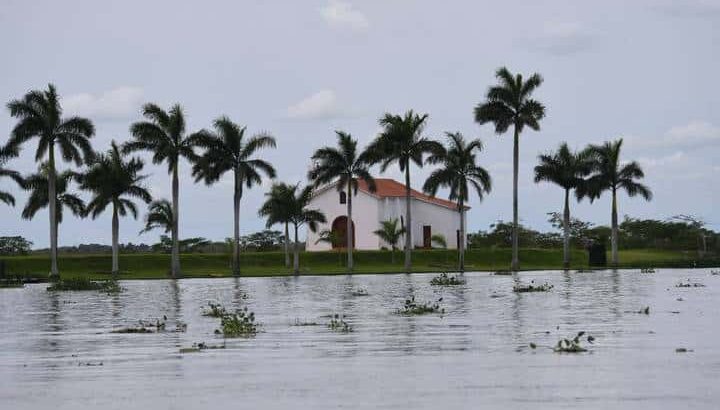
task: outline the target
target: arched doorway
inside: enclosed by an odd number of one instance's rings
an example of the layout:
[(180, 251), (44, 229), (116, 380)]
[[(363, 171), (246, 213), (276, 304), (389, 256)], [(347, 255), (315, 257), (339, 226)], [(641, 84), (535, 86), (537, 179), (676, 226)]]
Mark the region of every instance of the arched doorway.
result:
[[(347, 248), (347, 216), (338, 216), (332, 223), (332, 232), (337, 238), (336, 242), (332, 244), (333, 249), (338, 248)], [(353, 248), (357, 247), (356, 246), (356, 239), (354, 221), (352, 225), (353, 235)]]

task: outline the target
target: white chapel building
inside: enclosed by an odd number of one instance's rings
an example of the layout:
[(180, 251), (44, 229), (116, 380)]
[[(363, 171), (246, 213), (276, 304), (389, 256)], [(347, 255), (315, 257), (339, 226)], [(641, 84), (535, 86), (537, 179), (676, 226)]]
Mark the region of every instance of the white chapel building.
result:
[[(377, 250), (391, 247), (372, 232), (381, 228), (381, 221), (398, 219), (398, 227), (405, 226), (405, 185), (391, 179), (375, 178), (376, 191), (371, 193), (366, 182), (359, 180), (357, 195), (352, 197), (355, 250)], [(447, 242), (448, 248), (457, 249), (460, 239), (460, 216), (457, 204), (448, 200), (432, 197), (415, 190), (411, 190), (412, 223), (411, 232), (412, 243), (415, 248), (432, 248), (431, 235), (442, 234)], [(318, 242), (319, 233), (326, 229), (337, 232), (344, 240), (337, 246), (346, 247), (347, 205), (347, 192), (337, 190), (336, 184), (331, 184), (315, 190), (309, 209), (318, 209), (325, 214), (328, 223), (319, 225), (317, 233), (307, 230), (306, 250), (311, 251), (322, 251), (329, 250), (333, 247), (325, 242)], [(397, 248), (404, 248), (405, 238), (401, 238)]]

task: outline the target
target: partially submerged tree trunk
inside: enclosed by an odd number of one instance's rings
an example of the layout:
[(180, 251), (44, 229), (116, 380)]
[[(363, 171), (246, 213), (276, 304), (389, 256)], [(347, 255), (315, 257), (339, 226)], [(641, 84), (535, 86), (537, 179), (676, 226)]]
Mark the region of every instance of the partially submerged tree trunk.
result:
[(611, 226), (611, 247), (612, 251), (611, 258), (611, 263), (615, 268), (619, 264), (618, 247), (618, 226), (617, 203), (617, 193), (615, 187), (612, 190), (612, 203)]
[(411, 203), (410, 173), (409, 165), (410, 165), (408, 160), (405, 166), (405, 176), (406, 192), (405, 196), (406, 204), (406, 221), (405, 244), (405, 258), (404, 267), (406, 272), (410, 274), (411, 268), (412, 240), (412, 226)]
[(512, 254), (511, 271), (515, 272), (519, 270), (519, 252), (518, 201), (518, 185), (519, 163), (519, 130), (515, 124), (514, 133), (513, 160), (513, 221), (512, 244)]
[(299, 253), (298, 230), (298, 225), (294, 223), (294, 250), (293, 271), (295, 275), (299, 275)]
[(347, 203), (347, 220), (346, 233), (347, 237), (346, 241), (347, 251), (347, 267), (349, 272), (352, 272), (354, 267), (353, 254), (354, 243), (353, 242), (354, 236), (352, 218), (352, 178), (349, 178), (348, 182)]
[(569, 189), (565, 189), (565, 196), (563, 218), (563, 265), (564, 269), (569, 269), (570, 265), (570, 221), (569, 198)]
[(290, 256), (289, 241), (290, 243), (289, 230), (289, 225), (286, 221), (285, 224), (285, 236), (284, 247), (285, 265), (288, 269), (291, 265)]
[(173, 211), (172, 232), (171, 268), (171, 274), (172, 278), (178, 278), (180, 275), (179, 240), (178, 224), (179, 218), (179, 191), (178, 168), (178, 164), (177, 161), (172, 171), (172, 207)]
[(59, 273), (57, 260), (58, 248), (58, 230), (57, 207), (56, 180), (56, 175), (54, 149), (54, 142), (50, 142), (48, 149), (49, 156), (48, 163), (48, 188), (50, 235), (50, 248), (51, 268), (49, 276), (50, 279), (55, 280), (59, 279)]
[(234, 276), (240, 276), (240, 231), (239, 227), (240, 221), (240, 205), (242, 193), (241, 179), (238, 170), (235, 170), (234, 187), (234, 196), (233, 200), (234, 210), (234, 223), (233, 264), (232, 268)]
[(465, 214), (464, 203), (461, 199), (459, 202), (460, 226), (458, 238), (458, 245), (457, 243), (459, 253), (458, 262), (460, 272), (464, 272), (465, 268)]
[(119, 274), (119, 219), (117, 207), (115, 203), (113, 203), (112, 226), (112, 269), (111, 273), (113, 278), (116, 279)]

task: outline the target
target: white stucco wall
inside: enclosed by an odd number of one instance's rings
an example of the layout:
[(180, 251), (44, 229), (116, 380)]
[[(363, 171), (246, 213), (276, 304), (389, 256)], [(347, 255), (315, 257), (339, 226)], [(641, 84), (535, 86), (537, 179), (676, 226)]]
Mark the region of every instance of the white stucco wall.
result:
[[(458, 245), (456, 232), (460, 227), (460, 216), (457, 211), (441, 206), (416, 199), (411, 199), (412, 213), (412, 242), (414, 247), (423, 247), (423, 226), (427, 225), (431, 226), (431, 235), (440, 234), (444, 236), (450, 249), (456, 249)], [(405, 214), (405, 198), (400, 197), (382, 198), (381, 200), (382, 204), (380, 212), (380, 220), (386, 220), (393, 219), (404, 220)], [(404, 238), (399, 245), (401, 248), (404, 244)], [(389, 246), (383, 243), (382, 246)]]

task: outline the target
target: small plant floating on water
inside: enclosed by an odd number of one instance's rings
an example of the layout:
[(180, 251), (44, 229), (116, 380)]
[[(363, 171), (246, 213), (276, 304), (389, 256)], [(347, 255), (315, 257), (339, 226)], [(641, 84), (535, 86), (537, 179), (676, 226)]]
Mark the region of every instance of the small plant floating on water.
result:
[(87, 278), (81, 278), (64, 279), (56, 281), (46, 289), (49, 291), (101, 291), (107, 293), (118, 293), (122, 291), (122, 289), (116, 280), (112, 280), (92, 281)]
[(362, 297), (369, 296), (369, 294), (367, 290), (362, 288), (358, 288), (360, 289), (353, 290), (351, 293), (352, 296), (357, 297)]
[(214, 349), (224, 349), (227, 347), (224, 343), (221, 345), (209, 345), (203, 342), (198, 343), (193, 343), (192, 347), (182, 348), (178, 351), (181, 353), (190, 353), (199, 352), (203, 350)]
[[(540, 346), (552, 349), (555, 353), (579, 353), (586, 352), (589, 350), (582, 345), (582, 338), (586, 335), (586, 331), (580, 331), (575, 337), (571, 339), (567, 338), (560, 339), (555, 346)], [(585, 338), (586, 341), (591, 344), (594, 342), (595, 338), (588, 334)], [(534, 343), (529, 343), (529, 347), (532, 349), (537, 349), (539, 346)]]
[[(114, 330), (110, 333), (129, 334), (137, 334), (158, 333), (167, 332), (167, 316), (163, 316), (162, 320), (157, 318), (154, 323), (150, 321), (139, 320), (137, 326), (133, 327), (127, 327)], [(177, 321), (175, 327), (171, 332), (182, 333), (187, 331), (187, 324)]]
[(551, 290), (554, 286), (550, 284), (546, 283), (539, 285), (535, 285), (533, 280), (530, 284), (526, 285), (517, 285), (513, 287), (513, 291), (517, 293), (542, 292), (546, 292)]
[(677, 353), (685, 353), (692, 352), (695, 350), (684, 348), (676, 348), (675, 351)]
[(353, 328), (344, 320), (344, 316), (339, 315), (335, 313), (328, 324), (328, 327), (331, 331), (343, 333), (348, 333), (353, 331)]
[(720, 276), (720, 270), (712, 270), (710, 273), (710, 275), (715, 276)]
[(296, 318), (294, 323), (293, 326), (301, 327), (314, 326), (318, 326), (318, 323), (316, 322), (306, 321), (302, 321), (298, 318)]
[(431, 285), (442, 286), (448, 286), (461, 285), (465, 283), (465, 281), (458, 278), (458, 276), (451, 276), (446, 273), (442, 273), (438, 276), (434, 277), (431, 281)]
[(642, 268), (640, 272), (644, 274), (650, 274), (655, 273), (655, 269), (653, 268)]
[(247, 306), (244, 309), (232, 314), (226, 314), (221, 317), (221, 328), (215, 330), (215, 334), (221, 334), (226, 338), (249, 337), (255, 336), (258, 331), (259, 324), (255, 322), (255, 316), (253, 312), (248, 312)]
[(407, 315), (420, 315), (433, 313), (437, 313), (444, 314), (446, 309), (440, 307), (439, 303), (442, 302), (443, 298), (438, 299), (435, 303), (428, 302), (424, 303), (416, 302), (414, 296), (410, 299), (406, 299), (404, 307), (396, 311), (400, 314)]
[(681, 282), (676, 285), (676, 287), (681, 288), (692, 288), (705, 287), (705, 285), (701, 283), (696, 283), (698, 282), (693, 283), (688, 279), (687, 278), (687, 282)]
[(209, 301), (206, 309), (204, 309), (202, 315), (208, 317), (220, 318), (228, 314), (227, 310), (223, 306), (219, 304), (215, 304)]

